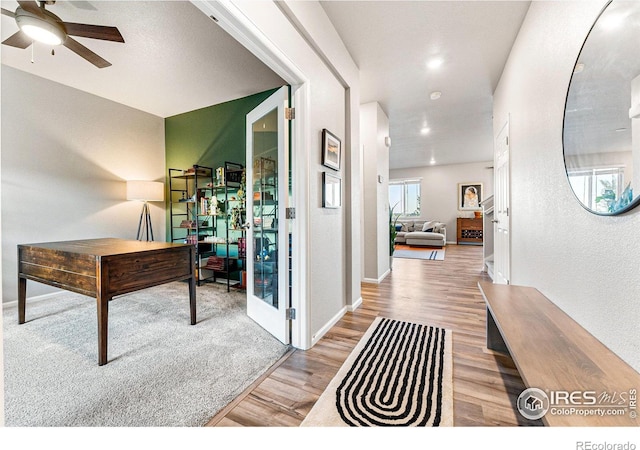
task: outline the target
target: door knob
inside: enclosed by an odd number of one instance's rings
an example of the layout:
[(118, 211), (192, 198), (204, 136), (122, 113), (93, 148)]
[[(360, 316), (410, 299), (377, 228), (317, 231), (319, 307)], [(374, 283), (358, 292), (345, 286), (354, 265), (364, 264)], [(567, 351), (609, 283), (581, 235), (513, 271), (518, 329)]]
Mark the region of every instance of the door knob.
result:
[(495, 219), (494, 219), (490, 222), (495, 223), (499, 223), (499, 220)]

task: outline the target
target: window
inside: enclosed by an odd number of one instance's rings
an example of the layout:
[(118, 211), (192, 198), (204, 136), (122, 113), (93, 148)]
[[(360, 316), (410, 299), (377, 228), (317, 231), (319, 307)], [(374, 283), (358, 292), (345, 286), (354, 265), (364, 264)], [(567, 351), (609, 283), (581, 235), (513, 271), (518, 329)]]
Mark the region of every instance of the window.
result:
[(392, 208), (395, 204), (394, 215), (398, 214), (401, 216), (420, 216), (420, 192), (421, 180), (405, 180), (391, 181), (389, 184), (389, 203)]
[(609, 168), (601, 168), (573, 170), (568, 170), (568, 175), (569, 181), (576, 195), (581, 202), (597, 212), (610, 212), (610, 207), (620, 196), (624, 180), (624, 172), (623, 167), (611, 167)]

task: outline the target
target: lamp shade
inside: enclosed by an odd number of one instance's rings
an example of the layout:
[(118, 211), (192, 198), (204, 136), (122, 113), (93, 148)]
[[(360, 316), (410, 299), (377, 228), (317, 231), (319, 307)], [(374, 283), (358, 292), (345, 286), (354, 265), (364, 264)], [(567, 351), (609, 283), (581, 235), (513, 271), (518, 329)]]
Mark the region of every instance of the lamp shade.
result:
[(131, 181), (127, 181), (127, 200), (139, 200), (152, 202), (159, 201), (164, 201), (164, 185), (162, 182), (142, 181), (133, 180)]

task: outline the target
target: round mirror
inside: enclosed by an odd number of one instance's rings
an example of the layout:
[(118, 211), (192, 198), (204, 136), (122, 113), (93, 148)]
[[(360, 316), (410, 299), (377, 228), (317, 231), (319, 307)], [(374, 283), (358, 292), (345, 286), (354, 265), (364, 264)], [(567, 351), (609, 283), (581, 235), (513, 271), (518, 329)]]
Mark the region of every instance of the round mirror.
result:
[(613, 215), (625, 212), (640, 204), (640, 196), (634, 193), (634, 187), (640, 187), (640, 1), (623, 1), (613, 0), (604, 8), (587, 36), (577, 60), (569, 87), (565, 108), (563, 138), (564, 158), (568, 180), (577, 199), (587, 210), (600, 215)]

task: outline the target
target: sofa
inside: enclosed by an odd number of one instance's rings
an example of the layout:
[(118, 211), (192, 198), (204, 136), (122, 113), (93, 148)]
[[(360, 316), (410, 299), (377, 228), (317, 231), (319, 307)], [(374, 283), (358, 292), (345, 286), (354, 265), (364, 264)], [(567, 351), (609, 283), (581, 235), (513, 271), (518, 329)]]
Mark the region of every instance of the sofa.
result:
[(419, 220), (397, 220), (396, 225), (397, 235), (395, 239), (395, 244), (403, 244), (413, 246), (444, 247), (446, 244), (446, 224), (437, 221)]

